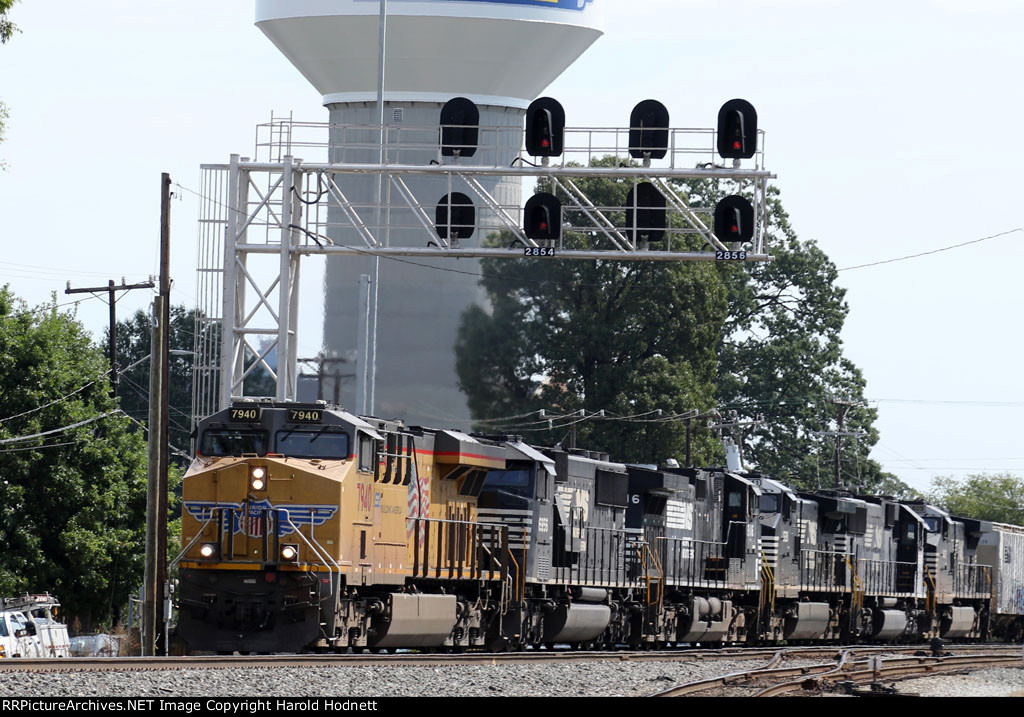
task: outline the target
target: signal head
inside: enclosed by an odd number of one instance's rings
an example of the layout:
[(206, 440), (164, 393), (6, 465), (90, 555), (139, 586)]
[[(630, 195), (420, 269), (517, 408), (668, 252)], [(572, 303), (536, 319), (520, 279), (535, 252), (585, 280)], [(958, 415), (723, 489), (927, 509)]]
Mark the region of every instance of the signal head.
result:
[(565, 114), (564, 109), (558, 101), (548, 97), (542, 97), (531, 103), (527, 110), (526, 119), (526, 151), (533, 157), (550, 157), (559, 156), (563, 153), (564, 147)]
[(715, 208), (713, 230), (715, 236), (723, 242), (736, 243), (746, 243), (752, 240), (754, 233), (754, 209), (750, 202), (742, 196), (733, 195), (725, 198), (718, 203)]
[(537, 193), (526, 204), (524, 211), (524, 232), (527, 237), (535, 240), (557, 242), (561, 237), (561, 219), (562, 209), (560, 200), (553, 195), (546, 193)]
[(757, 150), (757, 114), (752, 104), (742, 99), (733, 99), (723, 105), (718, 115), (717, 136), (717, 149), (721, 157), (728, 159), (747, 159), (753, 157)]

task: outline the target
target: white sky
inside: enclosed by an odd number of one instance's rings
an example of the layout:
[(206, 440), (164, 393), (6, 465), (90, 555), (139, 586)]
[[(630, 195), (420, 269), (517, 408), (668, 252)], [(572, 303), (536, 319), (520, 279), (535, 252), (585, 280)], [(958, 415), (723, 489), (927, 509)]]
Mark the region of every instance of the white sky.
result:
[[(753, 101), (766, 134), (766, 160), (801, 239), (816, 239), (840, 268), (932, 250), (1024, 226), (1021, 209), (1024, 4), (1014, 0), (858, 0), (594, 0), (607, 6), (607, 34), (547, 91), (565, 105), (570, 125), (624, 126), (634, 103), (652, 96), (669, 106), (674, 126), (713, 126), (721, 102), (739, 96)], [(66, 286), (104, 285), (109, 278), (139, 281), (158, 271), (159, 173), (166, 171), (185, 187), (198, 190), (201, 162), (225, 162), (230, 153), (252, 154), (255, 124), (268, 120), (272, 110), (310, 121), (326, 120), (318, 95), (253, 24), (253, 0), (178, 0), (170, 4), (129, 0), (21, 0), (11, 17), (25, 31), (0, 49), (0, 96), (12, 113), (0, 156), (10, 167), (0, 174), (0, 279), (33, 305), (43, 301)], [(1023, 231), (949, 252), (840, 274), (851, 309), (844, 334), (846, 353), (866, 373), (868, 398), (879, 401), (881, 441), (873, 456), (910, 485), (925, 489), (932, 476), (1024, 468), (1024, 446), (1016, 445), (1024, 404), (1019, 367)], [(194, 303), (197, 199), (186, 191), (172, 206), (174, 303)], [(319, 298), (305, 293), (299, 352), (317, 353), (320, 336)], [(81, 304), (78, 315), (98, 339), (107, 323), (107, 306), (92, 299)], [(148, 292), (131, 292), (119, 304), (120, 317), (149, 304)]]

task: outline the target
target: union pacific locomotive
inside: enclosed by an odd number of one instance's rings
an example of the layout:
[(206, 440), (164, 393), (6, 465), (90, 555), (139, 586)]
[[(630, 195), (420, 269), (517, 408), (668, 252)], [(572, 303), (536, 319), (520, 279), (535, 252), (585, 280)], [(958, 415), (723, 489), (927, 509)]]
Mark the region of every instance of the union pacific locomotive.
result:
[(881, 497), (793, 490), (767, 476), (723, 469), (665, 468), (626, 465), (594, 452), (533, 447), (513, 436), (482, 436), (361, 417), (327, 406), (244, 401), (209, 417), (198, 428), (195, 458), (184, 479), (177, 633), (191, 651), (296, 652), (304, 650), (473, 649), (502, 650), (568, 644), (577, 648), (647, 647), (814, 641), (917, 641), (929, 638), (1021, 640), (1024, 635), (1024, 528), (953, 517), (933, 506)]

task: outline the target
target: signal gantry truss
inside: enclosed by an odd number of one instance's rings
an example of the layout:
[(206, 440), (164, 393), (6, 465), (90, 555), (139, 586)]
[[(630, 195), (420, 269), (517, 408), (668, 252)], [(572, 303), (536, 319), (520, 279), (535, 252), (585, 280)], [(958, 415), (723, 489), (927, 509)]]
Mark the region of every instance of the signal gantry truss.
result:
[[(714, 129), (669, 129), (669, 148), (663, 159), (635, 160), (629, 154), (629, 128), (566, 128), (563, 156), (537, 161), (521, 152), (509, 163), (509, 148), (522, 146), (522, 129), (480, 127), (478, 148), (473, 157), (446, 157), (440, 152), (438, 127), (346, 126), (275, 119), (257, 128), (256, 159), (232, 155), (228, 164), (203, 165), (200, 217), (194, 413), (197, 420), (227, 406), (253, 371), (260, 367), (276, 380), (278, 401), (296, 399), (298, 288), (302, 256), (321, 255), (479, 259), (483, 258), (627, 261), (771, 261), (765, 247), (767, 182), (775, 176), (764, 168), (763, 137), (759, 132), (757, 153), (749, 160), (730, 160), (727, 167), (716, 153), (717, 133)], [(748, 198), (754, 210), (750, 243), (724, 242), (714, 234), (715, 208), (691, 201), (687, 180), (730, 181), (732, 193)], [(532, 240), (524, 229), (523, 205), (511, 206), (492, 188), (496, 182), (517, 183), (542, 182), (562, 203), (560, 238), (556, 241)], [(471, 227), (437, 226), (449, 213), (437, 212), (440, 196), (465, 195), (476, 205)], [(587, 190), (596, 178), (631, 185), (632, 206), (609, 206)], [(641, 225), (649, 214), (635, 197), (650, 196), (651, 186), (664, 200), (663, 231)], [(267, 359), (276, 352), (278, 372)], [(297, 158), (299, 152), (322, 162)]]

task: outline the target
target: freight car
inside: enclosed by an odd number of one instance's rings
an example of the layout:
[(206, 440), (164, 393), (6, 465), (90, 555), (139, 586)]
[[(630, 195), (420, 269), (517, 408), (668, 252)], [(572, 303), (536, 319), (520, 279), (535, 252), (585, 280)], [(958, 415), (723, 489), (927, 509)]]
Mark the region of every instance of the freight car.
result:
[(202, 421), (196, 435), (196, 456), (183, 482), (182, 551), (179, 557), (178, 635), (192, 651), (296, 652), (301, 650), (514, 649), (568, 644), (576, 648), (649, 647), (688, 644), (949, 639), (1022, 638), (1021, 573), (1024, 529), (954, 518), (933, 506), (838, 492), (800, 492), (762, 475), (733, 470), (624, 465), (596, 452), (533, 447), (514, 436), (481, 436), (362, 417), (318, 404), (241, 402)]

